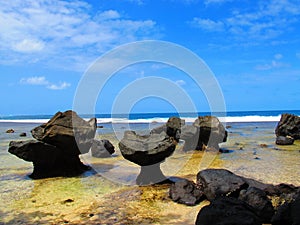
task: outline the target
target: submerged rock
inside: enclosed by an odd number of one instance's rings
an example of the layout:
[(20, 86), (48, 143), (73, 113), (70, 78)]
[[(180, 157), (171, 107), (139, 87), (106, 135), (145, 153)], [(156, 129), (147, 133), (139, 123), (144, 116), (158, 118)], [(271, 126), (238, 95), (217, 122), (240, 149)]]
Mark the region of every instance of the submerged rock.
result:
[(238, 197), (241, 190), (243, 189), (247, 189), (249, 185), (245, 180), (231, 172), (227, 170), (223, 169), (208, 169), (200, 171), (197, 175), (197, 184), (203, 187), (203, 191), (208, 200), (211, 200), (221, 196), (229, 196)]
[(199, 187), (198, 188), (194, 182), (184, 179), (181, 180), (176, 182), (172, 184), (169, 190), (169, 195), (172, 200), (176, 202), (190, 206), (193, 206), (197, 204), (201, 201), (205, 199), (205, 197), (202, 190)]
[(33, 137), (38, 140), (55, 146), (63, 150), (68, 154), (72, 154), (77, 155), (87, 153), (92, 145), (96, 130), (96, 124), (97, 126), (96, 118), (93, 118), (88, 121), (86, 121), (79, 117), (76, 112), (70, 110), (63, 113), (61, 112), (56, 113), (48, 122), (37, 127), (32, 130), (31, 131)]
[(278, 136), (276, 139), (276, 144), (279, 145), (292, 145), (294, 142), (294, 138), (293, 138), (289, 136), (284, 137), (286, 136)]
[(195, 225), (262, 225), (262, 223), (252, 207), (243, 201), (234, 198), (228, 197), (221, 197), (211, 201), (210, 205), (203, 207), (198, 214)]
[(64, 176), (75, 176), (80, 174), (89, 169), (89, 167), (84, 165), (80, 160), (78, 156), (72, 155), (66, 155), (64, 151), (60, 149), (55, 146), (42, 142), (33, 140), (27, 141), (14, 141), (10, 142), (8, 152), (24, 160), (29, 162), (33, 162), (33, 172), (30, 176), (31, 178), (36, 179), (49, 177)]
[(275, 130), (276, 136), (285, 136), (283, 137), (289, 136), (295, 139), (296, 140), (300, 139), (300, 117), (292, 114), (283, 114), (282, 113), (281, 118)]
[(219, 120), (217, 117), (211, 116), (199, 116), (195, 121), (193, 124), (194, 126), (199, 128), (199, 137), (197, 146), (201, 150), (203, 145), (211, 147), (214, 147), (215, 149), (219, 149), (219, 143), (226, 142), (227, 140), (227, 136), (228, 134), (223, 125)]
[(9, 152), (26, 161), (33, 162), (34, 169), (30, 177), (37, 179), (40, 178), (60, 176), (75, 176), (91, 168), (85, 165), (79, 160), (79, 155), (88, 152), (93, 142), (93, 140), (96, 130), (96, 119), (94, 118), (88, 121), (88, 122), (79, 117), (76, 113), (70, 110), (63, 113), (59, 112), (54, 115), (48, 122), (37, 127), (31, 131), (34, 138), (39, 141), (22, 141), (18, 142), (12, 141), (9, 145)]
[(94, 140), (91, 149), (91, 155), (94, 157), (99, 158), (103, 158), (110, 157), (115, 151), (115, 149), (111, 142), (108, 140)]

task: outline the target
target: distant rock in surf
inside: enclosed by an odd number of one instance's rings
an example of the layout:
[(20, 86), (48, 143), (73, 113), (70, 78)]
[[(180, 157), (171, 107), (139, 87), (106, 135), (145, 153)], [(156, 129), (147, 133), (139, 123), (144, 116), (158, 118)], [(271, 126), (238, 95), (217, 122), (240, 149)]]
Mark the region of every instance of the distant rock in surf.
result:
[(10, 129), (6, 130), (6, 133), (14, 133), (16, 131), (13, 129)]
[[(282, 113), (281, 118), (275, 130), (275, 133), (277, 137), (283, 136), (284, 137), (290, 137), (296, 140), (300, 139), (300, 117), (292, 114), (283, 114)], [(278, 141), (279, 144), (283, 143), (284, 144), (294, 144), (290, 141), (292, 140), (283, 140), (281, 137)], [(276, 143), (277, 145), (277, 140)]]
[(33, 173), (29, 176), (35, 179), (48, 177), (63, 176), (72, 176), (80, 174), (90, 168), (84, 165), (79, 159), (79, 155), (82, 154), (87, 153), (92, 145), (96, 130), (96, 118), (86, 121), (81, 118), (73, 111), (70, 110), (63, 113), (61, 112), (56, 113), (48, 122), (33, 129), (31, 132), (34, 138), (39, 141), (32, 141), (18, 142), (12, 141), (9, 145), (9, 152), (24, 160), (33, 162), (34, 168)]
[(115, 152), (115, 148), (109, 140), (94, 140), (92, 145), (91, 148), (91, 154), (93, 157), (100, 158), (105, 158), (109, 157)]
[(21, 132), (19, 136), (22, 137), (26, 137), (28, 135), (24, 132), (22, 132), (22, 134)]

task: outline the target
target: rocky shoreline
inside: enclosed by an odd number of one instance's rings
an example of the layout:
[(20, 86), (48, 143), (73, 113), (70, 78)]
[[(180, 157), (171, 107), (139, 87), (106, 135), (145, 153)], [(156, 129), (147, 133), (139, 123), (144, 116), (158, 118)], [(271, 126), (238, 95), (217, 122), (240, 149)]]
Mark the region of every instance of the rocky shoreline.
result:
[[(124, 205), (114, 202), (111, 206), (114, 212), (119, 206), (123, 208), (109, 216), (109, 207), (105, 210), (104, 199), (93, 202), (93, 206), (85, 209), (86, 213), (80, 211), (86, 216), (79, 219), (72, 219), (64, 221), (83, 225), (87, 220), (89, 224), (96, 224), (100, 221), (115, 224), (138, 224), (167, 223), (167, 219), (161, 217), (158, 208), (165, 206), (173, 201), (172, 207), (183, 212), (193, 211), (194, 223), (199, 224), (219, 224), (218, 217), (222, 217), (224, 223), (233, 218), (241, 224), (260, 224), (264, 223), (281, 224), (297, 224), (299, 218), (292, 213), (299, 205), (299, 188), (289, 184), (273, 185), (236, 175), (221, 167), (217, 169), (199, 170), (196, 173), (171, 178), (172, 184), (159, 184), (155, 181), (145, 182), (136, 182), (143, 185), (152, 184), (149, 186), (128, 188), (122, 187), (121, 191), (107, 195), (108, 199), (114, 195), (115, 201), (124, 201)], [(92, 119), (85, 131), (91, 133), (90, 138), (81, 138), (84, 148), (83, 152), (73, 147), (65, 149), (66, 143), (61, 142), (59, 137), (59, 143), (39, 138), (44, 135), (36, 135), (37, 141), (11, 142), (10, 147), (12, 153), (25, 160), (30, 161), (34, 158), (39, 160), (33, 162), (35, 178), (59, 176), (77, 176), (86, 170), (77, 173), (73, 165), (83, 165), (78, 156), (82, 153), (86, 154), (92, 145), (94, 149), (93, 157), (109, 162), (114, 160), (110, 155), (121, 153), (125, 159), (128, 152), (136, 153), (128, 148), (127, 140), (116, 143), (109, 138), (105, 140), (94, 140), (96, 125), (91, 125)], [(127, 158), (135, 162), (143, 167), (163, 162), (178, 150), (179, 139), (185, 140), (185, 144), (182, 148), (182, 155), (194, 154), (192, 150), (197, 149), (204, 153), (209, 152), (215, 153), (226, 152), (227, 148), (220, 147), (219, 144), (227, 141), (228, 136), (232, 135), (228, 126), (228, 132), (216, 118), (203, 117), (197, 119), (193, 125), (185, 125), (183, 121), (170, 118), (170, 122), (149, 132), (161, 141), (168, 137), (173, 150), (157, 161), (152, 161), (152, 156), (148, 161), (147, 165), (143, 163), (146, 157), (131, 156)], [(281, 137), (297, 139), (297, 135), (292, 136), (291, 131), (298, 131), (293, 125), (299, 126), (297, 122), (291, 123), (293, 115), (282, 117), (282, 121), (290, 121), (284, 130), (285, 123), (279, 123), (282, 130), (289, 131), (285, 133), (276, 131), (277, 139)], [(140, 137), (135, 133), (131, 132), (129, 136), (134, 146), (138, 146), (136, 141), (143, 145), (148, 146), (155, 142), (157, 146), (165, 146), (159, 142), (149, 139), (150, 136)], [(137, 206), (148, 207), (148, 202), (161, 206), (152, 208), (148, 213), (139, 209), (140, 215), (136, 215), (135, 219), (129, 218), (135, 214), (130, 208), (126, 209), (128, 201), (133, 203), (132, 208), (137, 210)], [(61, 171), (68, 171), (66, 168), (72, 168), (71, 171), (76, 173), (45, 173), (50, 167), (40, 169), (39, 165), (51, 161)], [(58, 163), (56, 159), (62, 149), (68, 158)], [(64, 162), (69, 160), (74, 156), (80, 160), (70, 166)], [(268, 145), (259, 144), (260, 148), (268, 149)], [(244, 220), (249, 217), (253, 221), (249, 223)], [(71, 201), (65, 204), (73, 204), (73, 197)], [(204, 124), (213, 124), (210, 128)], [(147, 148), (150, 152), (147, 155), (155, 148)], [(145, 193), (150, 194), (145, 200)], [(101, 217), (101, 212), (108, 215)], [(49, 125), (43, 124), (43, 129)], [(120, 160), (120, 154), (115, 160)], [(229, 210), (219, 210), (225, 207)], [(122, 216), (127, 211), (128, 216)], [(201, 124), (197, 129), (197, 123)], [(228, 219), (225, 215), (231, 215)], [(206, 218), (214, 218), (210, 221)], [(255, 158), (260, 159), (258, 154)], [(131, 195), (136, 196), (131, 199)], [(153, 167), (149, 171), (153, 171)]]

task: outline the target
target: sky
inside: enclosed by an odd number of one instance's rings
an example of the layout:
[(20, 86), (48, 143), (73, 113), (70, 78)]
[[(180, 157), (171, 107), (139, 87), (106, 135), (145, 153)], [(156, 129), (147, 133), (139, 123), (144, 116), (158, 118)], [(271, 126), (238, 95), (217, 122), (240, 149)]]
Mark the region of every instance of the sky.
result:
[[(222, 93), (227, 111), (290, 110), (300, 110), (300, 0), (294, 0), (137, 0), (16, 0), (12, 1), (0, 0), (0, 93), (2, 101), (0, 107), (0, 116), (13, 115), (51, 114), (73, 108), (74, 100), (79, 86), (87, 70), (99, 57), (121, 45), (144, 40), (155, 40), (173, 43), (189, 50), (202, 59), (212, 72)], [(198, 111), (210, 111), (211, 107), (205, 91), (198, 86), (189, 75), (175, 67), (155, 62), (146, 62), (126, 67), (111, 76), (99, 93), (95, 107), (95, 113), (110, 113), (117, 97), (127, 87), (134, 88), (137, 94), (146, 87), (129, 86), (148, 77), (160, 77), (174, 84), (189, 96)], [(132, 112), (169, 112), (177, 109), (176, 103), (155, 94), (153, 96), (143, 97), (131, 107)], [(86, 93), (87, 97), (90, 91), (88, 87)]]

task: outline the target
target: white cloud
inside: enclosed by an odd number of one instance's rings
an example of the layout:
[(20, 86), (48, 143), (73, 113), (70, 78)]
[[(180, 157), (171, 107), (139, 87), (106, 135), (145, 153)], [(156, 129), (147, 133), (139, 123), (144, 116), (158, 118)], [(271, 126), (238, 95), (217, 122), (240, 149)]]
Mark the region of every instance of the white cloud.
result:
[(51, 84), (47, 86), (48, 89), (55, 90), (60, 90), (68, 88), (70, 85), (70, 84), (66, 82), (61, 82), (63, 83), (55, 84)]
[(278, 60), (282, 59), (283, 57), (283, 55), (278, 53), (274, 55), (274, 58)]
[(48, 82), (45, 77), (31, 77), (27, 78), (22, 78), (20, 81), (21, 84), (36, 85), (47, 85), (49, 84), (49, 80)]
[(20, 84), (27, 85), (39, 85), (44, 86), (48, 89), (55, 90), (62, 90), (67, 88), (71, 86), (72, 85), (66, 82), (60, 82), (57, 84), (52, 83), (49, 81), (43, 76), (37, 77), (39, 76), (34, 76), (36, 77), (23, 78), (20, 80)]
[(183, 80), (179, 80), (175, 81), (176, 84), (180, 86), (182, 86), (186, 84), (187, 83)]
[(227, 2), (231, 2), (234, 0), (205, 0), (204, 3), (204, 4), (208, 5), (209, 4), (222, 4)]
[(40, 41), (36, 40), (33, 40), (25, 39), (17, 43), (12, 46), (13, 50), (14, 50), (18, 52), (34, 52), (41, 51), (44, 47), (44, 43)]
[(222, 31), (224, 28), (224, 23), (220, 21), (215, 21), (208, 19), (194, 18), (192, 22), (190, 23), (194, 26), (200, 28), (204, 30), (211, 31)]
[(274, 60), (273, 60), (269, 63), (264, 64), (260, 65), (258, 65), (254, 68), (257, 70), (266, 70), (277, 69), (282, 68), (289, 67), (289, 64), (288, 64)]
[(148, 38), (155, 38), (159, 33), (155, 22), (151, 20), (133, 20), (123, 17), (118, 11), (110, 10), (94, 12), (91, 5), (83, 1), (79, 0), (70, 1), (64, 0), (59, 1), (53, 0), (16, 0), (12, 1), (0, 1), (0, 50), (2, 57), (0, 57), (0, 63), (27, 63), (34, 57), (36, 62), (47, 64), (47, 66), (54, 66), (63, 67), (71, 70), (78, 69), (82, 71), (94, 60), (106, 51), (118, 45), (132, 41)]
[[(251, 8), (247, 2), (241, 2), (241, 4), (245, 4), (245, 8), (241, 6), (241, 10), (233, 10), (231, 15), (221, 18), (216, 21), (211, 18), (206, 18), (196, 17), (189, 23), (194, 26), (209, 31), (225, 31), (229, 37), (241, 43), (250, 42), (254, 44), (260, 41), (264, 41), (273, 39), (294, 29), (298, 29), (294, 25), (300, 21), (299, 17), (300, 13), (300, 6), (299, 2), (291, 0), (262, 0), (251, 3)], [(223, 3), (231, 0), (206, 0), (206, 4), (215, 3)]]

